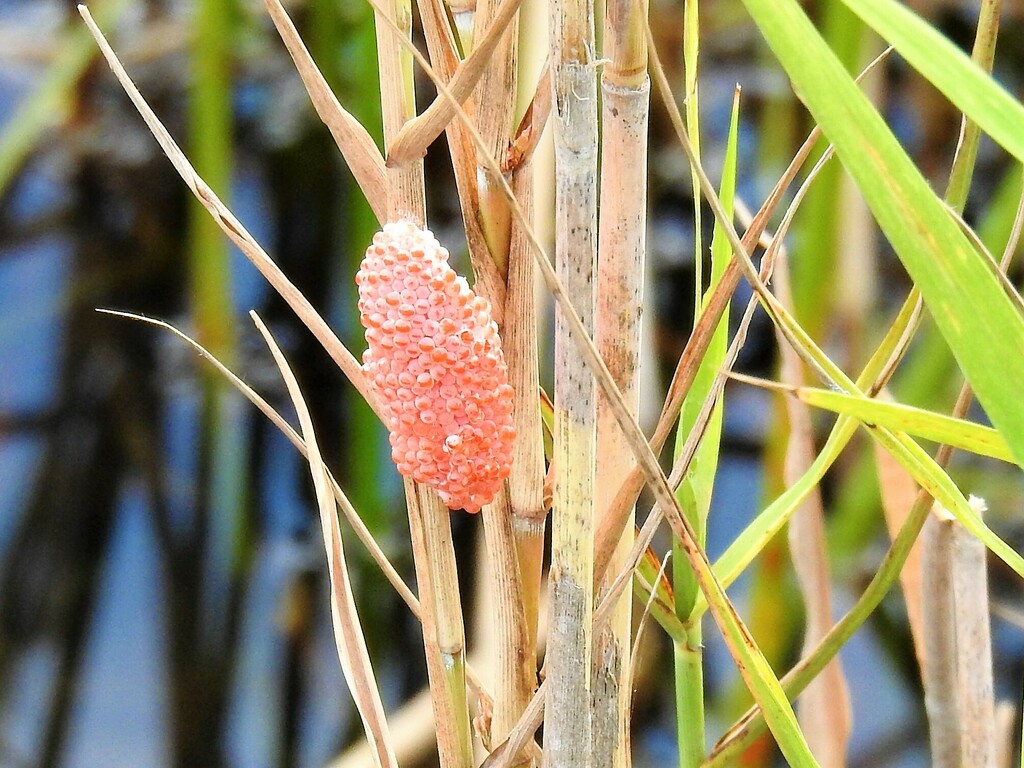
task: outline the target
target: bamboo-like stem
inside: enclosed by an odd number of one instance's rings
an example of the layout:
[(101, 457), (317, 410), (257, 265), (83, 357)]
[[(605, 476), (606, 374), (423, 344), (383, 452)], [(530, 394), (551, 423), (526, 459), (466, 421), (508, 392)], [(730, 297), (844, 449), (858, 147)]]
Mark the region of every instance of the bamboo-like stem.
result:
[(472, 765), (472, 749), (466, 692), (464, 634), (450, 530), (449, 512), (433, 491), (406, 478), (405, 488), (410, 521), (410, 532), (420, 600), (420, 612), (437, 738), (439, 761), (442, 768), (454, 767), (467, 768)]
[[(606, 63), (602, 76), (602, 151), (596, 332), (596, 344), (634, 417), (639, 410), (639, 384), (647, 196), (647, 131), (650, 95), (644, 27), (648, 4), (620, 0), (607, 4), (604, 29)], [(594, 645), (593, 735), (595, 767), (624, 768), (630, 765), (629, 736), (632, 592), (625, 590), (614, 603), (609, 620), (596, 634)], [(599, 520), (607, 514), (608, 506), (633, 466), (633, 455), (606, 398), (601, 396), (597, 405), (599, 452), (597, 458), (596, 498), (600, 500)], [(602, 595), (625, 562), (633, 543), (635, 509), (628, 512), (624, 531), (610, 559), (608, 573), (598, 588)]]
[[(986, 569), (986, 547), (946, 511), (936, 507), (930, 517), (922, 535), (922, 571), (928, 587), (922, 595), (926, 653), (925, 678), (925, 700), (929, 723), (933, 765), (937, 768), (955, 768), (959, 767), (996, 768), (996, 743), (988, 589)], [(972, 496), (971, 501), (979, 513), (984, 511), (984, 504)]]
[[(449, 510), (432, 490), (406, 479), (405, 487), (421, 608), (425, 651), (438, 738), (439, 761), (442, 768), (469, 768), (472, 764), (472, 745), (465, 677), (465, 642), (454, 550), (452, 545)], [(415, 96), (411, 53), (403, 47), (388, 23), (376, 18), (385, 148), (389, 148), (402, 128), (415, 114)], [(422, 161), (414, 161), (386, 168), (389, 220), (410, 219), (422, 225), (425, 219), (425, 193)], [(373, 5), (378, 16), (382, 10), (407, 40), (411, 34), (412, 10), (410, 0), (387, 0)]]
[[(508, 148), (513, 124), (517, 86), (518, 28), (517, 12), (490, 54), (490, 59), (474, 92), (474, 101), (478, 130), (491, 156), (501, 158)], [(482, 164), (478, 163), (478, 175), (481, 225), (491, 254), (501, 274), (507, 274), (511, 224), (511, 212), (500, 189)], [(489, 25), (493, 23), (498, 4), (497, 0), (476, 0), (474, 17), (474, 39), (482, 39)]]
[[(592, 751), (590, 698), (593, 601), (593, 553), (596, 420), (595, 385), (564, 313), (557, 313), (555, 325), (555, 418), (553, 459), (556, 469), (552, 517), (552, 548), (550, 578), (550, 624), (547, 659), (549, 697), (545, 727), (545, 765), (554, 768), (590, 768)], [(596, 70), (591, 59), (594, 49), (594, 15), (589, 0), (553, 0), (550, 5), (550, 44), (554, 106), (556, 270), (567, 299), (579, 317), (587, 334), (592, 336), (594, 309), (593, 279), (596, 260), (597, 174), (597, 103)]]
[[(537, 338), (537, 312), (534, 279), (534, 264), (529, 242), (521, 226), (512, 228), (509, 255), (507, 305), (516, 320), (506, 325), (503, 339), (510, 381), (517, 394), (512, 409), (517, 435), (509, 484), (509, 493), (513, 518), (512, 523), (523, 591), (524, 609), (529, 644), (524, 650), (529, 664), (536, 668), (536, 645), (540, 593), (542, 577), (545, 521), (547, 511), (543, 500), (544, 453), (538, 381)], [(533, 185), (532, 162), (528, 160), (511, 173), (511, 186), (527, 219), (533, 218)]]
[[(474, 267), (484, 275), (493, 271), (505, 292), (495, 299), (503, 304), (502, 329), (505, 339), (514, 343), (505, 344), (510, 380), (517, 394), (514, 409), (518, 437), (512, 477), (495, 501), (484, 508), (485, 542), (493, 575), (497, 649), (496, 696), (490, 724), (491, 744), (502, 742), (523, 714), (536, 684), (536, 612), (543, 541), (543, 510), (534, 509), (531, 498), (529, 526), (518, 525), (523, 492), (538, 486), (543, 476), (543, 455), (531, 462), (531, 447), (541, 451), (539, 413), (536, 407), (537, 377), (535, 316), (532, 280), (528, 290), (509, 285), (512, 231), (511, 211), (496, 180), (478, 158), (476, 166), (477, 205), (475, 222), (486, 244), (474, 254)], [(474, 109), (477, 127), (490, 157), (504, 157), (510, 144), (517, 83), (518, 17), (516, 12), (490, 51), (490, 57), (474, 93)], [(474, 15), (474, 40), (486, 40), (489, 27), (499, 23), (497, 0), (477, 0)], [(517, 196), (532, 186), (530, 163), (515, 168)], [(531, 758), (524, 753), (515, 765), (531, 765)], [(523, 577), (536, 572), (527, 590)], [(521, 548), (528, 570), (524, 571), (518, 555)], [(532, 421), (523, 411), (534, 403)], [(457, 120), (448, 129), (463, 132)], [(528, 259), (529, 253), (521, 253), (518, 260)], [(534, 472), (531, 484), (525, 473)]]
[[(385, 0), (374, 5), (384, 134), (385, 156), (404, 125), (415, 116), (415, 101), (412, 57), (400, 44), (394, 33), (376, 17), (384, 11), (407, 39), (411, 37), (412, 11), (410, 0)], [(388, 190), (388, 220), (408, 218), (422, 225), (425, 219), (423, 166), (421, 160), (387, 168), (386, 179)]]
[[(503, 741), (518, 721), (530, 700), (536, 683), (535, 659), (526, 651), (533, 647), (524, 613), (523, 592), (512, 524), (512, 516), (507, 483), (492, 502), (482, 508), (488, 565), (492, 573), (492, 608), (497, 634), (495, 694), (491, 716), (490, 736), (492, 745)], [(515, 765), (532, 765), (531, 756), (524, 752)]]

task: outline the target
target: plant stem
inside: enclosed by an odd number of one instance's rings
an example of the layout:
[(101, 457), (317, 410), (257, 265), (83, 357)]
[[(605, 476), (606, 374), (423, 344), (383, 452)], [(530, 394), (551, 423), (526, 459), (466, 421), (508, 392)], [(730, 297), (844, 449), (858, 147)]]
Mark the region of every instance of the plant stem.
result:
[[(609, 59), (602, 74), (602, 149), (596, 344), (634, 417), (639, 409), (639, 383), (647, 195), (647, 136), (650, 84), (646, 69), (647, 55), (644, 25), (647, 14), (646, 4), (622, 0), (607, 5), (605, 23), (605, 55)], [(626, 589), (616, 602), (609, 621), (595, 636), (593, 708), (594, 766), (629, 767), (631, 621), (632, 594)], [(605, 396), (597, 402), (598, 453), (595, 492), (601, 503), (601, 518), (633, 465), (633, 455)], [(633, 543), (635, 511), (630, 510), (624, 531), (611, 557), (609, 575), (598, 583), (600, 592), (605, 591), (625, 562)]]
[[(465, 679), (465, 640), (454, 551), (452, 545), (449, 511), (434, 491), (407, 480), (405, 486), (421, 607), (425, 649), (438, 742), (439, 761), (442, 768), (469, 768), (472, 764), (472, 747)], [(377, 38), (385, 147), (389, 148), (402, 127), (415, 113), (415, 101), (412, 56), (401, 44), (385, 22), (377, 20)], [(387, 167), (388, 219), (392, 221), (405, 218), (422, 225), (425, 219), (425, 192), (422, 160)], [(411, 35), (412, 9), (409, 0), (387, 0), (384, 8), (407, 39)]]
[(472, 764), (472, 748), (466, 691), (464, 631), (448, 510), (433, 490), (407, 479), (405, 485), (410, 521), (410, 528), (416, 572), (429, 681), (434, 714), (440, 765), (444, 768), (469, 768)]
[[(533, 262), (528, 243), (520, 226), (514, 224), (511, 231), (506, 303), (509, 322), (505, 324), (503, 340), (510, 382), (516, 392), (512, 413), (517, 434), (513, 463), (508, 485), (512, 533), (518, 567), (526, 642), (518, 649), (522, 657), (521, 662), (529, 672), (530, 689), (525, 701), (517, 702), (516, 707), (526, 706), (536, 684), (537, 670), (537, 636), (540, 596), (543, 574), (544, 538), (547, 509), (543, 500), (544, 451), (539, 402), (537, 344), (537, 315)], [(532, 160), (512, 171), (511, 186), (526, 215), (533, 217), (533, 183)], [(492, 738), (497, 735), (498, 725), (492, 725)]]
[[(552, 516), (552, 553), (549, 583), (551, 610), (547, 662), (550, 697), (546, 711), (544, 764), (553, 768), (590, 768), (592, 751), (590, 698), (593, 595), (594, 504), (596, 403), (594, 381), (571, 334), (570, 324), (563, 313), (555, 314), (555, 420), (553, 460), (557, 471)], [(597, 168), (597, 104), (596, 71), (591, 58), (594, 51), (594, 11), (588, 0), (553, 0), (550, 5), (550, 42), (554, 107), (553, 116), (556, 192), (556, 271), (569, 301), (581, 319), (588, 334), (592, 334), (594, 310), (593, 277), (596, 264)]]

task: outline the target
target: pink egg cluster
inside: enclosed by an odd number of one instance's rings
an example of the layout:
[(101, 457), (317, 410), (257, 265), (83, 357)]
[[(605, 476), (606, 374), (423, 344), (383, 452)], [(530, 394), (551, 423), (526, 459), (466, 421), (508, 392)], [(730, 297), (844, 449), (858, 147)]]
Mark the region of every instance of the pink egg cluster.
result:
[(448, 253), (430, 233), (409, 221), (388, 222), (375, 236), (358, 271), (359, 311), (368, 346), (363, 356), (363, 367), (383, 407), (395, 463), (399, 472), (435, 489), (449, 508), (476, 512), (493, 498), (510, 471), (514, 436), (512, 420), (513, 389), (508, 383), (507, 369), (489, 302), (473, 293), (466, 281), (448, 265)]

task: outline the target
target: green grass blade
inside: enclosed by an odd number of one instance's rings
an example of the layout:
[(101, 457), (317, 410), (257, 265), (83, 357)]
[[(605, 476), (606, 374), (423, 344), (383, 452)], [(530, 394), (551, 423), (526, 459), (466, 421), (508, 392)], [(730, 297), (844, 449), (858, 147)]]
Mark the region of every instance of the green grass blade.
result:
[[(693, 570), (680, 549), (683, 545), (677, 541), (673, 565), (677, 617), (687, 626), (685, 639), (674, 643), (677, 732), (680, 755), (680, 768), (698, 766), (705, 756), (704, 700), (702, 630), (700, 621), (687, 621), (700, 590)], [(723, 404), (721, 396), (706, 424), (703, 437), (677, 492), (681, 507), (689, 514), (702, 546), (706, 538), (706, 525), (718, 463)], [(676, 459), (697, 421), (705, 400), (710, 393), (727, 352), (728, 310), (725, 311), (716, 328), (681, 411), (675, 449)], [(739, 94), (737, 89), (734, 99), (721, 180), (720, 197), (727, 214), (732, 215), (736, 178)], [(720, 224), (716, 222), (712, 240), (710, 285), (701, 300), (704, 305), (721, 280), (732, 254), (730, 244)], [(695, 123), (689, 126), (692, 136), (696, 136)]]
[[(700, 134), (698, 78), (699, 43), (700, 39), (699, 16), (699, 0), (684, 0), (683, 17), (683, 54), (686, 124), (689, 137), (696, 154), (700, 158)], [(694, 325), (699, 317), (703, 285), (703, 262), (704, 256), (702, 236), (702, 201), (699, 182), (696, 176), (692, 176), (694, 228), (694, 288), (695, 292), (694, 311)]]
[(896, 49), (906, 60), (987, 134), (1018, 159), (1024, 161), (1024, 105), (1017, 101), (980, 66), (949, 40), (904, 5), (893, 0), (841, 0), (858, 16)]
[[(882, 229), (918, 287), (937, 324), (996, 428), (1004, 435), (1018, 463), (1024, 461), (1024, 410), (1019, 407), (1018, 383), (1024, 380), (1024, 318), (1007, 296), (999, 280), (983, 256), (978, 254), (900, 146), (882, 119), (820, 37), (798, 4), (792, 0), (743, 0), (810, 111), (832, 143), (860, 189)], [(984, 115), (971, 115), (985, 128)]]
[[(806, 197), (801, 206), (799, 236), (792, 241), (790, 264), (794, 314), (811, 334), (819, 335), (834, 309), (837, 281), (838, 246), (842, 237), (844, 197), (841, 193), (844, 171), (839, 163), (828, 162), (820, 170), (814, 184), (814, 192)], [(828, 0), (820, 5), (822, 35), (848, 72), (854, 73), (860, 68), (867, 28), (838, 0)], [(815, 164), (826, 150), (823, 141), (808, 160)]]
[[(717, 468), (722, 418), (722, 402), (721, 397), (706, 425), (704, 435), (679, 489), (681, 505), (687, 511), (693, 510), (692, 522), (703, 543), (704, 532)], [(727, 309), (718, 324), (682, 408), (676, 437), (675, 458), (677, 458), (696, 421), (713, 384), (727, 352), (728, 314)], [(735, 189), (738, 124), (738, 92), (734, 103), (723, 167), (720, 196), (726, 211), (731, 215)], [(703, 298), (707, 299), (717, 286), (731, 257), (731, 247), (720, 224), (716, 221), (712, 242), (712, 256), (710, 284)], [(677, 608), (681, 618), (685, 618), (699, 589), (685, 560), (681, 556), (676, 559), (676, 577)]]
[(924, 449), (901, 433), (892, 433), (884, 428), (869, 428), (869, 432), (934, 499), (956, 517), (963, 526), (1019, 575), (1024, 577), (1024, 558), (989, 529), (976, 510), (969, 505), (967, 500), (948, 475)]
[(1013, 458), (1005, 441), (997, 431), (985, 426), (926, 410), (898, 403), (883, 401), (815, 388), (799, 388), (795, 393), (800, 400), (812, 406), (851, 416), (862, 422), (903, 432), (935, 442), (947, 444), (955, 448), (1013, 463)]

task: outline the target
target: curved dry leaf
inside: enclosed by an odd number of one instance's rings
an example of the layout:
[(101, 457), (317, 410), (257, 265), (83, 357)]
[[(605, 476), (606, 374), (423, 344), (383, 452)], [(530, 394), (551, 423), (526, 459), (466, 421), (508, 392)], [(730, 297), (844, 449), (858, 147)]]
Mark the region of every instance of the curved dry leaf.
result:
[(300, 422), (316, 493), (331, 585), (331, 609), (335, 637), (340, 661), (348, 686), (360, 715), (367, 738), (372, 745), (375, 765), (379, 768), (398, 768), (384, 711), (370, 661), (348, 576), (334, 496), (331, 491), (329, 476), (318, 447), (311, 418), (294, 375), (269, 331), (254, 311), (251, 316), (271, 351), (284, 379)]
[(328, 128), (359, 186), (379, 221), (383, 224), (387, 217), (387, 189), (384, 160), (372, 137), (358, 120), (342, 107), (304, 45), (280, 0), (265, 0), (265, 5), (281, 38), (290, 54), (319, 117)]

